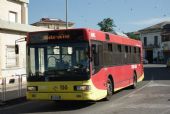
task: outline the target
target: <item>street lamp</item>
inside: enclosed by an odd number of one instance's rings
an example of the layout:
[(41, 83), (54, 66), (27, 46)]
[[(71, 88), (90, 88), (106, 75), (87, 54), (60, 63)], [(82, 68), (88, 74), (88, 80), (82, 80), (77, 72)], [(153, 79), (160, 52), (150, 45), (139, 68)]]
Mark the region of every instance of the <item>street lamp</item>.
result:
[(68, 29), (68, 21), (67, 17), (68, 19), (68, 13), (67, 15), (68, 11), (67, 13), (68, 6), (68, 2), (69, 1), (65, 0), (66, 6), (66, 29)]

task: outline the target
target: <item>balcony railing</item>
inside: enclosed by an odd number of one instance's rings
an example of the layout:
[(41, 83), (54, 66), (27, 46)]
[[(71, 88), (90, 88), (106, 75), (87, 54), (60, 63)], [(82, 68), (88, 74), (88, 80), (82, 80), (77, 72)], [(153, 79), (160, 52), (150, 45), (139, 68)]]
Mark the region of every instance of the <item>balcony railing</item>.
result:
[(158, 44), (150, 44), (142, 46), (146, 49), (147, 49), (160, 48), (160, 45)]

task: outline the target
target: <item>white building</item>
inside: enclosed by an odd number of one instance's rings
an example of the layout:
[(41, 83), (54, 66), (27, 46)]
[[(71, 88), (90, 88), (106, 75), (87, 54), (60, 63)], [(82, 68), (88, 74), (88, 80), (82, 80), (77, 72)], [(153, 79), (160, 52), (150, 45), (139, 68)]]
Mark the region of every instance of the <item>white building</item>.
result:
[(0, 0), (0, 82), (2, 77), (11, 77), (17, 75), (26, 74), (26, 47), (25, 42), (20, 42), (19, 45), (20, 48), (19, 53), (20, 51), (19, 55), (16, 55), (15, 52), (15, 41), (18, 39), (26, 37), (26, 33), (30, 31), (34, 31), (45, 30), (45, 28), (34, 27), (29, 25), (28, 24), (28, 6), (29, 0)]
[[(60, 19), (55, 19), (45, 18), (41, 18), (43, 19), (39, 19), (41, 20), (32, 24), (32, 25), (40, 27), (43, 27), (51, 29), (66, 29), (66, 25), (67, 23), (64, 21)], [(69, 28), (73, 28), (74, 24), (73, 22), (68, 22), (68, 29)]]
[(170, 59), (170, 22), (167, 22), (162, 28), (162, 34), (161, 32), (162, 39), (162, 43), (163, 53), (165, 60), (166, 61), (169, 57)]
[[(144, 58), (146, 58), (150, 63), (161, 62), (165, 61), (167, 58), (165, 52), (165, 48), (166, 50), (166, 51), (170, 51), (170, 42), (168, 42), (164, 40), (163, 34), (164, 28), (167, 24), (170, 24), (170, 22), (162, 22), (160, 23), (159, 23), (155, 25), (145, 28), (146, 29), (139, 30), (140, 36), (141, 41), (143, 42), (144, 52)], [(170, 37), (169, 36), (169, 41), (170, 41)]]

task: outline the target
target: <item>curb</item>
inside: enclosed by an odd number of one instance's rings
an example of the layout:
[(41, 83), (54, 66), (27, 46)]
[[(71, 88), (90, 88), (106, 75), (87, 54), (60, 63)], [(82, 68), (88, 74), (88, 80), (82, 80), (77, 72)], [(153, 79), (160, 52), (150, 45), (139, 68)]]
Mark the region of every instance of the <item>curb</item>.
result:
[(2, 106), (9, 105), (7, 106), (11, 105), (18, 104), (26, 101), (26, 97), (20, 97), (22, 98), (18, 98), (10, 100), (4, 101), (0, 100), (0, 107)]

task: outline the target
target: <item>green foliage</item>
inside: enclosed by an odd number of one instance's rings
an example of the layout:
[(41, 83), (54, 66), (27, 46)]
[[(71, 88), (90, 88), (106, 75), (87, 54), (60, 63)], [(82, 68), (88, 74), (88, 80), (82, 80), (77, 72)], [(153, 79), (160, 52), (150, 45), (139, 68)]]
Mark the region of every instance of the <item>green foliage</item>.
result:
[(135, 34), (132, 32), (131, 33), (127, 33), (128, 37), (132, 38), (133, 39), (140, 40), (139, 35)]
[(117, 27), (116, 26), (114, 23), (113, 19), (109, 18), (107, 18), (103, 19), (100, 23), (99, 21), (98, 25), (99, 26), (101, 31), (114, 33), (115, 31), (113, 27)]

